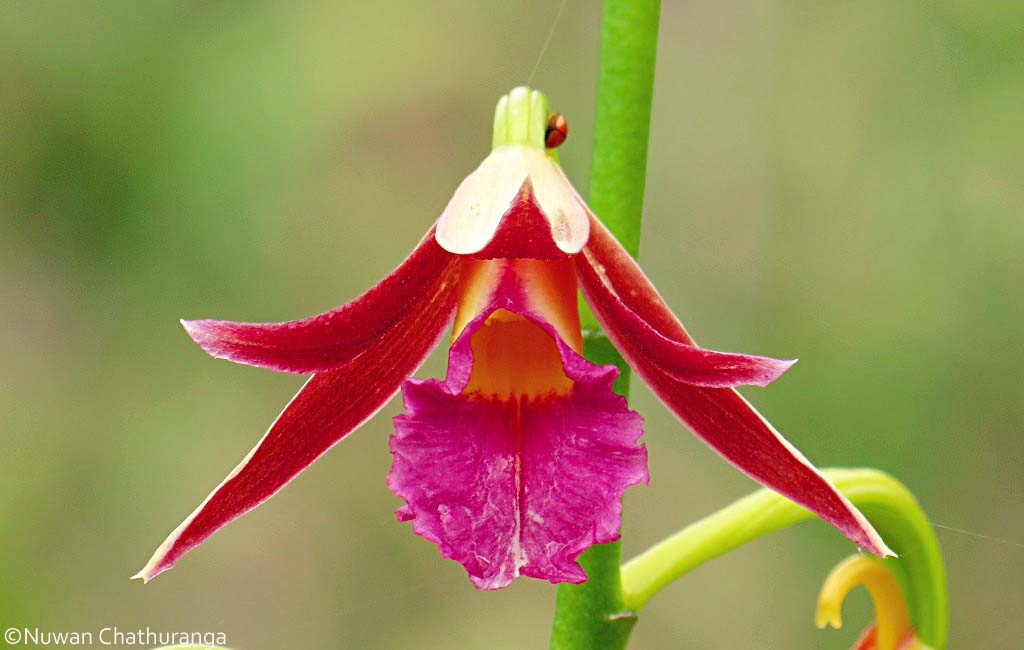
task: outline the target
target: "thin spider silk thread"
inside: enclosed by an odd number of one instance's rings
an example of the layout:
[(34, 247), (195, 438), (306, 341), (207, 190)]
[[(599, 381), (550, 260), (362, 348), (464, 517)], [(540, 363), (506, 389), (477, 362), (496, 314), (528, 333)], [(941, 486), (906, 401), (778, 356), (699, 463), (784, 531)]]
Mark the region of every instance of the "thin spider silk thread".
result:
[(568, 0), (562, 0), (553, 20), (551, 22), (551, 26), (548, 34), (543, 44), (533, 67), (528, 77), (525, 85), (529, 87), (553, 39), (557, 27)]
[(1000, 538), (950, 526), (948, 526), (934, 522), (928, 522), (935, 528), (960, 534), (988, 541), (994, 543), (1022, 548), (1024, 548), (1024, 543), (1004, 538)]

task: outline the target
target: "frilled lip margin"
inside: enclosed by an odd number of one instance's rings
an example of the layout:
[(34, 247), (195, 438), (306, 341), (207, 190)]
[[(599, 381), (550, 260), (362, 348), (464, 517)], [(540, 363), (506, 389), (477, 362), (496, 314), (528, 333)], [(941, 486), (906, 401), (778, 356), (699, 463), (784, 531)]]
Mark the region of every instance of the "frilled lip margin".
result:
[[(388, 480), (389, 488), (407, 503), (396, 512), (400, 520), (412, 520), (416, 533), (438, 544), (442, 555), (462, 562), (476, 587), (490, 590), (508, 585), (519, 574), (560, 582), (582, 583), (587, 577), (575, 559), (591, 545), (619, 539), (621, 499), (627, 487), (648, 481), (646, 448), (636, 443), (642, 434), (642, 418), (610, 389), (618, 371), (614, 366), (592, 364), (574, 351), (542, 315), (530, 309), (530, 299), (515, 273), (506, 268), (486, 308), (465, 327), (450, 349), (447, 379), (407, 380), (402, 388), (407, 412), (395, 418), (396, 432), (390, 440), (394, 461)], [(506, 398), (464, 393), (475, 361), (471, 338), (494, 312), (501, 309), (526, 318), (555, 342), (562, 367), (573, 386), (568, 392), (513, 396)]]

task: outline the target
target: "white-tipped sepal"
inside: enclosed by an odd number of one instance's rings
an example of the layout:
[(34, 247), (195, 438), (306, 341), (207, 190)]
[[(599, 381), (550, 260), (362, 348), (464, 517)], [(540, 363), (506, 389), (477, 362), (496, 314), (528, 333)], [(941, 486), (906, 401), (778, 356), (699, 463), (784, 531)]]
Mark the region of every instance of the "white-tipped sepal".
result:
[(439, 245), (450, 253), (469, 255), (483, 250), (494, 237), (503, 219), (522, 198), (521, 193), (527, 180), (531, 198), (549, 223), (553, 243), (563, 252), (570, 255), (580, 251), (589, 238), (589, 221), (587, 208), (556, 162), (539, 149), (516, 145), (508, 145), (496, 149), (461, 183), (438, 221), (435, 236)]

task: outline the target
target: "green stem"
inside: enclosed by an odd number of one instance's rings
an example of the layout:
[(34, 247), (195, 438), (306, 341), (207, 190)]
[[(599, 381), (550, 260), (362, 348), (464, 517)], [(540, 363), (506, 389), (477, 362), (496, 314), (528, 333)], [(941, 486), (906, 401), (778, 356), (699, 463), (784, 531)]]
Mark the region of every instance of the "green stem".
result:
[[(899, 481), (880, 471), (867, 469), (829, 469), (822, 473), (867, 516), (900, 557), (885, 561), (901, 582), (907, 601), (912, 621), (921, 640), (939, 650), (946, 647), (948, 608), (944, 566), (938, 542), (926, 516), (913, 496)], [(626, 563), (621, 570), (625, 607), (638, 611), (659, 590), (701, 564), (762, 536), (816, 516), (810, 511), (767, 489), (762, 489), (687, 527)]]
[[(607, 0), (604, 8), (589, 203), (593, 210), (634, 257), (638, 254), (646, 173), (647, 152), (660, 6), (660, 0)], [(625, 647), (637, 616), (624, 606), (620, 578), (621, 544), (613, 543), (593, 546), (579, 558), (589, 580), (579, 585), (559, 585), (550, 648), (557, 650), (617, 650)], [(619, 354), (599, 331), (596, 320), (582, 302), (581, 321), (587, 332), (584, 349), (585, 356), (592, 362), (615, 364), (621, 371), (615, 386), (616, 392), (628, 397), (629, 369)]]
[(608, 0), (605, 4), (601, 40), (599, 82), (596, 109), (589, 200), (590, 207), (632, 256), (638, 256), (646, 175), (647, 156), (660, 6), (660, 0)]
[[(580, 585), (562, 584), (558, 587), (551, 642), (552, 650), (588, 650), (594, 648), (614, 650), (624, 648), (636, 620), (636, 614), (624, 606), (621, 582), (621, 543), (617, 541), (607, 544), (595, 545), (582, 554), (579, 560), (589, 579)], [(587, 359), (595, 363), (616, 365), (621, 370), (613, 388), (619, 395), (628, 396), (630, 375), (629, 368), (613, 345), (601, 332), (586, 332), (584, 339), (584, 352)]]

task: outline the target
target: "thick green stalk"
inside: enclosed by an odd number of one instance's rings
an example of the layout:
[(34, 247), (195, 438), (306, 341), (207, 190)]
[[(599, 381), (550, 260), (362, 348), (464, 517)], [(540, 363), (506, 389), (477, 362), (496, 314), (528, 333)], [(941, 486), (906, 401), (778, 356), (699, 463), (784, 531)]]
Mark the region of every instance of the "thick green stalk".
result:
[[(647, 151), (660, 6), (660, 0), (607, 0), (604, 9), (589, 202), (590, 206), (632, 255), (638, 254), (646, 173)], [(614, 543), (594, 546), (581, 556), (580, 561), (589, 578), (584, 584), (559, 586), (550, 648), (557, 650), (617, 650), (625, 647), (637, 617), (624, 606), (620, 579), (621, 544)], [(598, 327), (589, 309), (582, 305), (581, 321), (587, 332), (584, 348), (585, 357), (596, 363), (614, 364), (621, 370), (615, 386), (616, 392), (628, 397), (629, 368)]]
[[(558, 587), (551, 643), (552, 650), (582, 650), (594, 648), (613, 650), (624, 648), (636, 619), (635, 612), (627, 609), (623, 601), (621, 581), (621, 543), (618, 541), (594, 546), (580, 556), (580, 562), (589, 579), (580, 585), (563, 584)], [(595, 363), (616, 365), (620, 372), (613, 389), (624, 397), (628, 395), (630, 370), (619, 353), (603, 333), (591, 331), (584, 335), (584, 352), (587, 359)]]
[(615, 235), (619, 241), (634, 257), (638, 256), (643, 205), (660, 6), (660, 0), (608, 0), (605, 4), (601, 40), (599, 84), (596, 108), (589, 202), (591, 209)]
[[(621, 543), (618, 541), (594, 546), (580, 556), (580, 562), (589, 579), (580, 585), (562, 584), (558, 587), (551, 642), (552, 650), (623, 649), (636, 621), (636, 614), (624, 606), (621, 581)], [(622, 357), (603, 333), (590, 331), (584, 335), (584, 353), (587, 359), (595, 363), (616, 365), (621, 372), (614, 385), (614, 391), (624, 396), (628, 395), (630, 372)]]
[[(939, 650), (946, 647), (948, 607), (944, 564), (938, 542), (926, 516), (913, 496), (899, 481), (880, 471), (869, 469), (830, 469), (822, 471), (832, 483), (865, 514), (900, 557), (884, 561), (901, 583), (907, 601), (912, 622), (921, 640)], [(768, 489), (762, 489), (685, 528), (626, 563), (621, 570), (625, 606), (637, 611), (659, 590), (701, 564), (762, 536), (816, 516), (805, 508)]]

